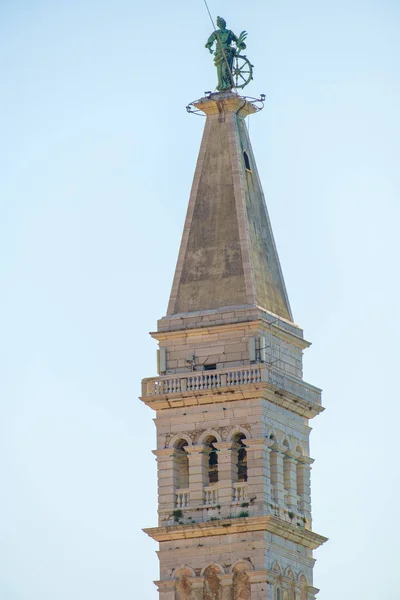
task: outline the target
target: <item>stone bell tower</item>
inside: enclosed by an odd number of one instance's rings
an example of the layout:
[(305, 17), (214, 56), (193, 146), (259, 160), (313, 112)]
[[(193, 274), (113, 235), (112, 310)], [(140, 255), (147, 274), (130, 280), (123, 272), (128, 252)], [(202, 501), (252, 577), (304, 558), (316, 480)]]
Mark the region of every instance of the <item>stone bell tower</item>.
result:
[(260, 182), (245, 123), (246, 116), (257, 111), (256, 104), (230, 91), (212, 94), (195, 102), (196, 108), (206, 114), (205, 128), (197, 163), (167, 315), (158, 321), (157, 331), (151, 334), (158, 342), (159, 376), (142, 380), (142, 400), (155, 411), (157, 432), (158, 496), (158, 526), (144, 531), (159, 543), (160, 576), (158, 585), (160, 600), (314, 600), (318, 591), (313, 584), (313, 551), (327, 539), (312, 530), (310, 487), (309, 420), (322, 411), (320, 390), (302, 380), (302, 353), (310, 344), (304, 339), (302, 330), (294, 324)]

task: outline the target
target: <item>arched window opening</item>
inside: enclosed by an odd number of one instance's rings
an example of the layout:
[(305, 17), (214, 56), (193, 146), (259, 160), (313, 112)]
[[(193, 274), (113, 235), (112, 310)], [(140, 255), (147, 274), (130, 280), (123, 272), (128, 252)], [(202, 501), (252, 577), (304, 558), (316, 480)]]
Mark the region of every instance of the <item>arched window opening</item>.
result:
[(295, 591), (294, 576), (293, 572), (289, 569), (287, 573), (287, 578), (291, 580), (293, 582), (289, 584), (288, 589), (288, 600), (295, 600)]
[(209, 484), (216, 483), (218, 482), (218, 457), (217, 450), (214, 445), (214, 442), (216, 442), (216, 438), (211, 438), (205, 445), (209, 448), (208, 459), (208, 474)]
[(189, 487), (189, 465), (188, 454), (186, 450), (187, 443), (186, 440), (180, 440), (175, 446), (175, 456), (176, 472), (175, 481), (177, 489), (184, 489)]
[(281, 589), (278, 587), (276, 590), (276, 600), (282, 600)]
[(247, 476), (248, 478), (247, 469), (247, 451), (246, 447), (242, 441), (246, 438), (244, 434), (239, 434), (235, 436), (234, 441), (239, 445), (237, 459), (237, 478), (238, 482), (247, 482)]
[(245, 165), (246, 170), (250, 171), (251, 173), (251, 167), (249, 157), (246, 151), (244, 151), (243, 154)]

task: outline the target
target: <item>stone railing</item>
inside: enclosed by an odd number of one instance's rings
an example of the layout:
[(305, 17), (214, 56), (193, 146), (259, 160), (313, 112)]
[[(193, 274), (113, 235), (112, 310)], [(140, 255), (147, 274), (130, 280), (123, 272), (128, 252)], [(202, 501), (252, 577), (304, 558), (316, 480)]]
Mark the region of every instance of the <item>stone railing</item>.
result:
[(233, 502), (236, 503), (241, 503), (246, 501), (247, 499), (247, 483), (243, 482), (238, 482), (240, 483), (234, 483), (233, 486)]
[(144, 398), (175, 394), (181, 394), (247, 385), (265, 383), (270, 384), (282, 392), (286, 392), (308, 402), (319, 405), (321, 404), (321, 390), (289, 375), (260, 363), (247, 367), (243, 366), (213, 371), (204, 371), (176, 374), (172, 376), (165, 375), (154, 378), (147, 378), (142, 381), (142, 397)]
[(214, 505), (218, 504), (218, 488), (217, 488), (209, 486), (204, 488), (205, 495), (204, 498), (204, 504), (207, 505)]
[(176, 490), (176, 499), (175, 506), (178, 508), (185, 508), (189, 506), (189, 489), (180, 489)]

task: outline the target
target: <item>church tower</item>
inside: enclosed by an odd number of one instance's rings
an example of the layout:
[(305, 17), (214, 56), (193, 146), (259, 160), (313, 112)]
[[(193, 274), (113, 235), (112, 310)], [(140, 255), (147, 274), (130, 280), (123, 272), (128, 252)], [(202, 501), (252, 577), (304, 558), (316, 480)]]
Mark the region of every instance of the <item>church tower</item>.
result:
[(294, 323), (257, 169), (244, 118), (257, 111), (257, 104), (228, 90), (210, 94), (195, 103), (195, 108), (207, 115), (166, 317), (159, 320), (157, 331), (150, 335), (158, 341), (158, 376), (142, 380), (142, 400), (155, 411), (157, 433), (158, 497), (158, 526), (144, 531), (159, 543), (160, 578), (157, 583), (160, 600), (314, 600), (318, 591), (313, 585), (313, 551), (327, 539), (312, 530), (310, 487), (309, 420), (321, 412), (321, 390), (302, 380), (302, 351), (310, 345), (303, 337), (303, 331)]

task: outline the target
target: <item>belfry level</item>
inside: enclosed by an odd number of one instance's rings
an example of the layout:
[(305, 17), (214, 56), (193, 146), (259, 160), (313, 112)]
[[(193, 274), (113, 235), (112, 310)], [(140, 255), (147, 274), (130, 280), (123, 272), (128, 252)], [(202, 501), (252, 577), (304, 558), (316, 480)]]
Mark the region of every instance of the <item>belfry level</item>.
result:
[(321, 412), (321, 390), (302, 380), (302, 351), (310, 345), (293, 319), (262, 190), (244, 118), (257, 111), (255, 104), (229, 91), (210, 95), (194, 103), (207, 117), (193, 183), (167, 315), (158, 321), (158, 331), (151, 334), (158, 342), (158, 376), (142, 380), (142, 400), (156, 412), (158, 481), (158, 526), (144, 531), (159, 543), (160, 577), (157, 583), (160, 600), (314, 600), (318, 591), (313, 585), (314, 550), (327, 540), (312, 530), (310, 485), (309, 420)]

